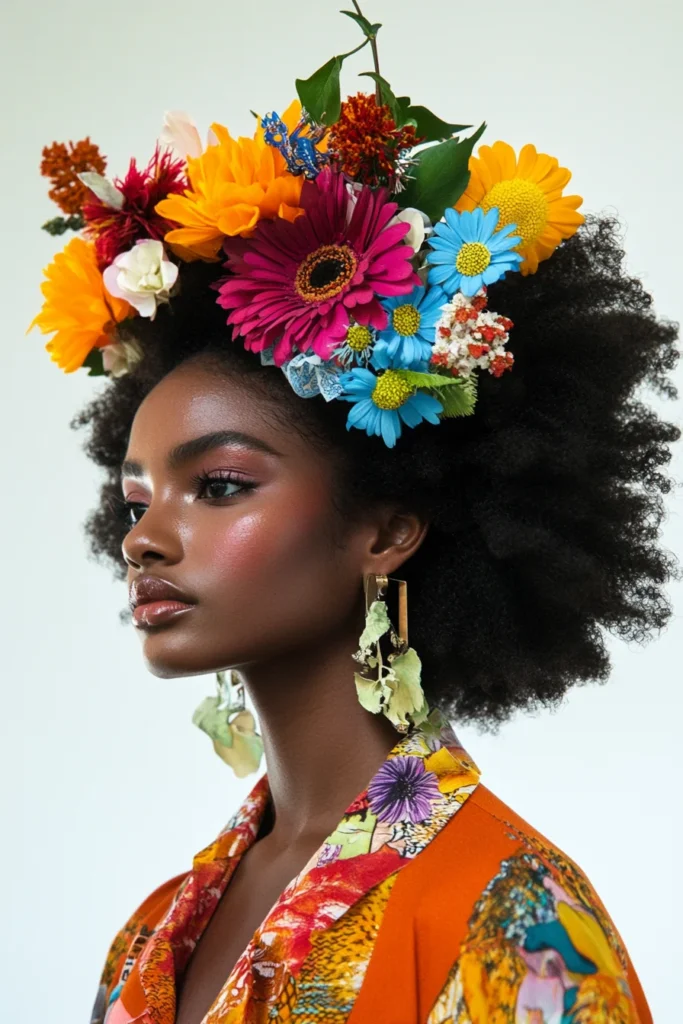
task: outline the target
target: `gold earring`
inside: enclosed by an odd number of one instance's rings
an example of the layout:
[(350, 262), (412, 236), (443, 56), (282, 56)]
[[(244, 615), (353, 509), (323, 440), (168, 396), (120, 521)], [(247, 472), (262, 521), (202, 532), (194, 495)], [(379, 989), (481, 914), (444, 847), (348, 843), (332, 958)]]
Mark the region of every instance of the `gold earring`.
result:
[[(421, 661), (415, 650), (408, 645), (407, 581), (384, 575), (368, 574), (363, 579), (366, 613), (365, 626), (359, 641), (359, 650), (352, 656), (364, 666), (364, 672), (356, 672), (354, 676), (359, 701), (364, 708), (373, 713), (384, 713), (399, 732), (404, 733), (427, 718), (429, 711), (421, 685)], [(390, 582), (398, 584), (398, 631), (394, 627), (389, 616), (386, 602)], [(382, 637), (391, 646), (386, 658), (382, 650)]]
[(256, 731), (254, 716), (246, 709), (244, 685), (235, 669), (228, 672), (217, 671), (217, 696), (205, 698), (195, 710), (192, 721), (212, 739), (214, 749), (221, 759), (231, 767), (238, 778), (243, 778), (258, 770), (263, 752), (262, 739)]

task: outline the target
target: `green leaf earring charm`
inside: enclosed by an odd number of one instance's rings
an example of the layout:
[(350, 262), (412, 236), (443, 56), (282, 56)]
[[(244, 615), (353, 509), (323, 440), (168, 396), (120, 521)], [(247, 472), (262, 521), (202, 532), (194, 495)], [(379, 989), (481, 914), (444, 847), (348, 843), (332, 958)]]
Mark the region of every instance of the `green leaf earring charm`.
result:
[(243, 778), (257, 771), (263, 754), (263, 743), (260, 735), (256, 732), (254, 715), (246, 709), (244, 687), (235, 670), (217, 672), (217, 696), (206, 697), (195, 710), (192, 721), (212, 739), (214, 749), (221, 759), (231, 767), (238, 778)]
[[(421, 685), (421, 661), (415, 650), (408, 646), (407, 625), (407, 583), (403, 580), (394, 580), (399, 586), (399, 628), (398, 633), (391, 623), (383, 597), (388, 589), (389, 577), (369, 575), (364, 582), (366, 602), (366, 623), (359, 641), (359, 649), (353, 657), (364, 666), (365, 673), (355, 672), (354, 677), (359, 701), (364, 708), (374, 714), (383, 712), (401, 734), (407, 732), (411, 726), (424, 722), (430, 712)], [(384, 661), (380, 641), (387, 633), (393, 650)]]

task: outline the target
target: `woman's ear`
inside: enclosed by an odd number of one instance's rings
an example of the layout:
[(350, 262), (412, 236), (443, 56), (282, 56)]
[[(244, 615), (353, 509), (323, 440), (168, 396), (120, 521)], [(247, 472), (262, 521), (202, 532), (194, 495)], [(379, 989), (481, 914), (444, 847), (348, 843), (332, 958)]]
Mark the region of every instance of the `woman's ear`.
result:
[(363, 572), (390, 576), (419, 549), (428, 531), (428, 523), (413, 513), (401, 513), (387, 508), (379, 513), (374, 536), (369, 539), (368, 547), (364, 561)]

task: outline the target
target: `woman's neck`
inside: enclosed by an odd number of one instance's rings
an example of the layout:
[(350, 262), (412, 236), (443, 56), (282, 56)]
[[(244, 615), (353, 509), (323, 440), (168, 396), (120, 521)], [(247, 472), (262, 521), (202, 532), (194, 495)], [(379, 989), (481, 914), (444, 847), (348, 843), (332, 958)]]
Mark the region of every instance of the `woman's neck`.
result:
[(264, 742), (270, 788), (275, 818), (272, 834), (283, 846), (313, 833), (323, 838), (335, 828), (348, 805), (366, 786), (399, 738), (398, 733), (383, 715), (370, 714), (359, 705), (354, 682), (354, 670), (359, 667), (352, 657), (357, 647), (357, 637), (348, 636), (336, 644), (328, 643), (270, 664), (253, 665), (241, 672), (258, 715)]

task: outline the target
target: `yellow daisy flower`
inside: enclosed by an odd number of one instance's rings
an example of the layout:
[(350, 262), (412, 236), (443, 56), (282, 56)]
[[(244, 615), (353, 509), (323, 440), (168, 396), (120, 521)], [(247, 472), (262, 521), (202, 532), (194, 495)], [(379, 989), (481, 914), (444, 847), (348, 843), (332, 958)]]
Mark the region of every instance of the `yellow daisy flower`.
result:
[(580, 196), (563, 196), (562, 191), (571, 179), (571, 172), (560, 166), (556, 158), (540, 153), (530, 144), (524, 145), (517, 158), (511, 145), (498, 140), (492, 146), (481, 146), (476, 157), (471, 157), (469, 167), (471, 174), (468, 186), (454, 208), (460, 212), (480, 207), (487, 213), (493, 206), (499, 209), (498, 229), (513, 222), (516, 226), (515, 233), (523, 238), (517, 249), (525, 259), (519, 268), (522, 274), (535, 273), (541, 261), (548, 258), (562, 241), (572, 236), (586, 218), (577, 211), (583, 200)]
[[(298, 205), (303, 182), (303, 176), (294, 176), (288, 171), (285, 159), (276, 149), (265, 142), (263, 130), (258, 126), (253, 138), (232, 138), (227, 128), (215, 123), (210, 127), (217, 141), (196, 158), (188, 157), (187, 170), (190, 187), (182, 194), (172, 195), (156, 204), (157, 214), (181, 225), (166, 234), (165, 239), (182, 259), (200, 258), (209, 261), (217, 260), (225, 236), (250, 236), (261, 217), (272, 218), (279, 216), (291, 221), (301, 212)], [(295, 100), (281, 117), (291, 132), (301, 116), (301, 104)]]
[(94, 244), (76, 235), (44, 270), (46, 279), (41, 286), (44, 302), (41, 312), (34, 318), (26, 333), (36, 326), (45, 334), (55, 334), (45, 346), (51, 357), (64, 372), (72, 372), (81, 367), (93, 348), (112, 344), (114, 325), (135, 312), (128, 302), (110, 295), (105, 289), (101, 272), (98, 267)]

